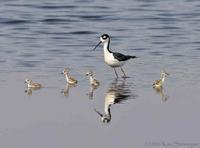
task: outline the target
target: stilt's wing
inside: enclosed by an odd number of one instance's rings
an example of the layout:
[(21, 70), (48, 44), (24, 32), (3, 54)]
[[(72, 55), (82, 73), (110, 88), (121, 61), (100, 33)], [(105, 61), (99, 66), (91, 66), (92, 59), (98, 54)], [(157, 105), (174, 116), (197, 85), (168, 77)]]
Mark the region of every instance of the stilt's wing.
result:
[(117, 52), (113, 52), (113, 54), (114, 58), (115, 58), (120, 61), (125, 61), (131, 58), (132, 56), (122, 54)]

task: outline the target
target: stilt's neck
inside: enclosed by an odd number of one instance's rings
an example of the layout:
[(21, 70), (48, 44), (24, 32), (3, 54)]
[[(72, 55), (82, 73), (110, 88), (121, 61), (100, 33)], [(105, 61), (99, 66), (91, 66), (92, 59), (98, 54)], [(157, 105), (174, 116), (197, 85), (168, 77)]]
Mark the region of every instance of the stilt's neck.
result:
[(105, 114), (109, 116), (111, 116), (110, 109), (110, 105), (109, 107), (105, 109)]
[(111, 53), (110, 48), (109, 50), (110, 38), (106, 43), (105, 41), (103, 47), (104, 51), (107, 51)]
[(93, 76), (90, 76), (90, 83), (92, 83), (94, 79)]
[(106, 113), (105, 111), (104, 117), (106, 122), (110, 122), (111, 118), (111, 112), (109, 107)]
[(109, 104), (105, 104), (104, 109), (104, 117), (108, 123), (109, 121), (110, 123), (111, 117), (111, 113), (110, 109), (111, 105)]
[(69, 75), (67, 74), (65, 75), (67, 82), (69, 79)]
[(161, 78), (162, 83), (164, 83), (165, 79), (165, 75), (162, 75)]

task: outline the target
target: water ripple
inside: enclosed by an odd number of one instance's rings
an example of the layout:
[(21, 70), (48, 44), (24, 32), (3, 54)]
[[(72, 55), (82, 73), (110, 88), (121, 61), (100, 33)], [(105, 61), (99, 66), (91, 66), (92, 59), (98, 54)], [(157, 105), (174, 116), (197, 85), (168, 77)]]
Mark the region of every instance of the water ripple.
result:
[(31, 23), (33, 22), (29, 20), (15, 19), (1, 19), (0, 22), (0, 24), (13, 25), (24, 24)]
[(46, 9), (72, 9), (77, 8), (77, 6), (71, 5), (55, 5), (45, 4), (47, 5), (43, 5), (37, 6), (36, 4), (35, 8)]
[(104, 20), (104, 21), (108, 19), (107, 17), (110, 15), (80, 15), (78, 16), (80, 19), (87, 20), (91, 20), (95, 21), (100, 20), (98, 21), (103, 20)]
[(48, 24), (59, 24), (64, 23), (62, 24), (66, 23), (77, 22), (80, 22), (78, 20), (70, 19), (54, 18), (45, 18), (47, 19), (40, 20), (40, 22)]
[(132, 49), (129, 50), (141, 51), (148, 50), (145, 48), (134, 48)]
[(151, 55), (160, 56), (164, 55), (163, 54), (163, 52), (158, 51), (157, 51), (150, 52)]
[(178, 54), (173, 54), (169, 56), (173, 57), (184, 57), (184, 55)]
[(31, 61), (18, 60), (17, 62), (16, 60), (16, 65), (22, 67), (20, 66), (27, 68), (31, 68), (36, 67), (42, 62), (40, 61), (33, 61), (35, 60)]
[(69, 32), (69, 34), (79, 35), (83, 35), (96, 34), (96, 32), (90, 31), (72, 31), (74, 32)]
[(175, 30), (182, 29), (180, 27), (176, 26), (164, 26), (160, 27), (150, 27), (147, 29), (154, 30)]

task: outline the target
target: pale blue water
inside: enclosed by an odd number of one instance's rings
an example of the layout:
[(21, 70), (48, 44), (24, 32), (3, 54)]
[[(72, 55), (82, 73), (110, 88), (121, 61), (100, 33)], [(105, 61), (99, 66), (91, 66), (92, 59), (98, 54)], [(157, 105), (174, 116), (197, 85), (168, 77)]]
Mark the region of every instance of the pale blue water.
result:
[[(45, 0), (30, 1), (26, 0), (2, 0), (0, 6), (0, 119), (0, 147), (13, 148), (45, 148), (84, 147), (166, 147), (167, 143), (169, 147), (200, 147), (199, 116), (200, 61), (200, 1), (196, 0), (126, 0), (122, 1), (118, 0), (105, 1), (79, 0), (74, 1), (64, 0), (57, 1)], [(91, 51), (99, 41), (99, 37), (104, 33), (111, 35), (111, 50), (140, 57), (129, 62), (123, 67), (130, 78), (115, 80), (114, 71), (104, 63), (102, 46), (95, 51)], [(100, 117), (93, 109), (103, 113), (105, 100), (111, 89), (116, 93), (122, 95), (121, 102), (111, 105), (111, 120), (108, 124), (101, 121)], [(162, 68), (171, 74), (166, 80), (163, 96), (154, 91), (151, 86), (154, 80), (159, 78)], [(65, 79), (60, 73), (64, 67), (70, 67), (72, 75), (79, 80), (78, 85), (67, 91)], [(92, 96), (88, 80), (84, 74), (89, 70), (93, 70), (101, 85), (94, 91)], [(32, 96), (23, 91), (27, 89), (24, 83), (25, 78), (30, 78), (34, 81), (42, 83), (44, 87), (40, 90), (32, 91)]]

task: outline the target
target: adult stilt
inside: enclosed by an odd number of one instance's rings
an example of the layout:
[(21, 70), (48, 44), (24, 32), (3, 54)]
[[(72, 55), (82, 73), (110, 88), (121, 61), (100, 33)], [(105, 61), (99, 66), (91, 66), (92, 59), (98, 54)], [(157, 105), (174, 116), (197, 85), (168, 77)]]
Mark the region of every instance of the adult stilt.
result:
[(129, 61), (128, 60), (136, 58), (136, 56), (129, 55), (125, 55), (121, 53), (117, 52), (114, 52), (109, 49), (110, 41), (110, 36), (107, 34), (103, 34), (100, 38), (100, 42), (97, 44), (93, 50), (94, 50), (102, 43), (103, 43), (104, 59), (105, 63), (111, 67), (114, 68), (115, 73), (118, 79), (118, 75), (115, 69), (116, 68), (120, 67), (122, 72), (123, 72), (124, 75), (123, 78), (127, 78), (127, 77), (124, 71), (121, 67), (122, 66), (127, 62), (125, 61)]

